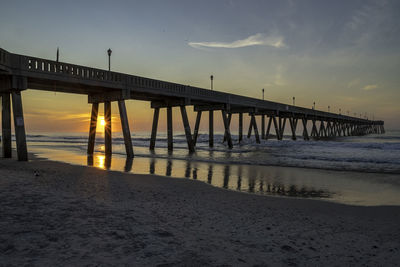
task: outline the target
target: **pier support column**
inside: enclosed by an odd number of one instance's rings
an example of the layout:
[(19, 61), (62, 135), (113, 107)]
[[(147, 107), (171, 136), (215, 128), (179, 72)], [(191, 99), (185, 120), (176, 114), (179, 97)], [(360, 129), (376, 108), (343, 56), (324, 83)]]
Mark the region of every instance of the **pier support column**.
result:
[(249, 127), (248, 131), (247, 138), (250, 138), (252, 133), (253, 125), (253, 120), (251, 115), (250, 120)]
[(338, 122), (335, 122), (335, 136), (340, 136), (340, 134)]
[(338, 136), (342, 136), (341, 127), (341, 126), (340, 122), (337, 122), (337, 126)]
[(345, 123), (341, 123), (341, 128), (343, 136), (346, 136), (346, 132)]
[(327, 121), (326, 124), (326, 129), (327, 137), (331, 137), (330, 128), (330, 121)]
[(167, 107), (167, 135), (168, 151), (172, 151), (173, 149), (173, 131), (172, 114), (172, 107)]
[(265, 116), (263, 113), (261, 116), (261, 139), (265, 139)]
[(213, 127), (214, 125), (213, 120), (214, 122), (213, 110), (210, 110), (209, 113), (209, 147), (213, 147), (214, 141), (214, 127)]
[[(228, 122), (228, 127), (230, 128), (231, 121), (232, 117), (232, 113), (228, 113), (228, 120), (227, 118)], [(224, 133), (223, 143), (224, 142), (228, 139), (227, 138), (226, 133)]]
[(229, 126), (230, 128), (229, 122), (229, 118), (227, 118), (227, 115), (225, 110), (221, 110), (222, 117), (224, 125), (225, 130), (225, 134), (229, 149), (230, 148), (234, 147), (233, 146), (230, 131)]
[(160, 108), (154, 108), (154, 112), (153, 119), (152, 129), (150, 143), (150, 150), (154, 150), (155, 149), (155, 145), (157, 133), (158, 123), (159, 118), (159, 114)]
[(198, 135), (200, 123), (201, 119), (202, 111), (198, 111), (197, 113), (195, 125), (193, 137), (193, 145), (196, 146)]
[(182, 119), (184, 127), (186, 137), (189, 151), (191, 153), (195, 151), (192, 138), (190, 126), (187, 115), (186, 108), (185, 106), (180, 106), (181, 116), (182, 114)]
[(303, 129), (303, 139), (305, 140), (309, 140), (309, 138), (307, 126), (307, 119), (303, 118), (302, 117)]
[(97, 123), (98, 113), (98, 109), (99, 103), (92, 103), (91, 119), (90, 120), (89, 134), (88, 143), (87, 154), (91, 155), (94, 153), (94, 149), (96, 132)]
[(10, 93), (6, 92), (8, 93), (3, 93), (1, 94), (2, 100), (2, 157), (7, 158), (11, 158), (12, 156), (12, 151), (11, 124)]
[(12, 94), (12, 101), (14, 121), (15, 132), (17, 152), (17, 156), (19, 161), (27, 161), (28, 159), (25, 128), (24, 124), (23, 111), (21, 93), (20, 91), (13, 91)]
[[(278, 140), (282, 140), (283, 139), (284, 131), (286, 123), (287, 118), (285, 118), (279, 117), (279, 135), (280, 133), (279, 137), (280, 139)], [(282, 121), (283, 118), (283, 123)]]
[(256, 141), (259, 145), (260, 141), (260, 138), (257, 125), (256, 119), (254, 113), (253, 115), (252, 113), (251, 118), (253, 122), (252, 124), (253, 124), (254, 131), (256, 139)]
[(123, 100), (119, 100), (118, 102), (121, 124), (124, 140), (125, 148), (126, 150), (126, 154), (128, 158), (133, 158), (134, 156), (132, 143), (127, 114), (126, 109), (125, 101)]
[(272, 116), (270, 116), (269, 119), (266, 132), (265, 137), (266, 140), (268, 140), (270, 132), (270, 130), (272, 122)]
[(328, 133), (327, 129), (325, 125), (326, 122), (324, 122), (324, 131), (325, 137), (328, 137), (329, 136)]
[(296, 140), (296, 126), (298, 125), (295, 125), (294, 118), (289, 118), (290, 125), (292, 133), (292, 140)]
[(104, 104), (104, 118), (105, 124), (104, 128), (105, 132), (105, 155), (112, 155), (112, 134), (111, 115), (111, 102), (109, 101), (105, 101)]
[(280, 137), (280, 133), (277, 121), (275, 116), (272, 117), (273, 121), (275, 130), (277, 140), (281, 140)]
[(239, 142), (241, 142), (243, 137), (243, 113), (239, 113), (239, 135), (238, 139), (239, 137)]
[(322, 119), (320, 122), (319, 136), (324, 137), (326, 137), (326, 133), (325, 129), (324, 122)]
[(318, 138), (319, 136), (318, 131), (316, 125), (316, 120), (314, 119), (312, 119), (312, 125), (313, 123), (312, 127), (311, 136), (315, 138)]

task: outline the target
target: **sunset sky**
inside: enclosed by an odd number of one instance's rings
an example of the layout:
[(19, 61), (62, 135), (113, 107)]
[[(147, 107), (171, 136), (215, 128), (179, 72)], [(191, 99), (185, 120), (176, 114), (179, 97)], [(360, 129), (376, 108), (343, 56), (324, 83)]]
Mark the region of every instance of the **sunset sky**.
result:
[[(113, 50), (111, 68), (116, 71), (206, 88), (210, 86), (209, 75), (214, 74), (214, 90), (261, 98), (261, 89), (265, 87), (265, 99), (289, 104), (296, 96), (296, 105), (311, 107), (315, 100), (317, 109), (327, 110), (328, 104), (334, 112), (365, 114), (370, 118), (385, 120), (386, 129), (400, 129), (400, 1), (288, 1), (283, 0), (271, 1), (182, 1), (39, 1), (2, 1), (0, 12), (0, 47), (14, 53), (31, 55), (55, 60), (57, 46), (60, 47), (60, 61), (106, 69), (108, 65), (106, 51), (109, 47)], [(23, 100), (27, 131), (88, 131), (90, 107), (85, 96), (81, 96), (28, 90), (23, 93)], [(127, 106), (132, 131), (145, 131), (151, 129), (152, 111), (148, 102), (128, 101)], [(176, 112), (174, 125), (181, 130), (181, 116)], [(113, 117), (118, 118), (117, 105), (113, 104)], [(160, 120), (160, 130), (165, 130), (165, 120)], [(119, 129), (119, 121), (115, 120), (115, 130)], [(189, 115), (193, 117), (192, 107), (188, 107)], [(207, 128), (206, 115), (202, 128)], [(218, 114), (218, 129), (222, 125)]]

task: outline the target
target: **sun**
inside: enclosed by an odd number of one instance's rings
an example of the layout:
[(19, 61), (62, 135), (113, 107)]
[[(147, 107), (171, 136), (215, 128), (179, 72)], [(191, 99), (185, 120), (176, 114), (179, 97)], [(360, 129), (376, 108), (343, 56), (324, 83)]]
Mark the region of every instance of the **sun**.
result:
[(104, 131), (106, 123), (106, 122), (104, 118), (104, 116), (99, 116), (97, 124), (97, 130), (95, 131), (100, 132)]

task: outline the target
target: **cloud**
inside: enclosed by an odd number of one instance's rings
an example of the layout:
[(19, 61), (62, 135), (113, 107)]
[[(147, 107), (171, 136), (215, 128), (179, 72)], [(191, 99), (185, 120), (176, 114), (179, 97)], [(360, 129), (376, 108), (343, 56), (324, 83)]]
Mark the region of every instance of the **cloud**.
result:
[(277, 48), (281, 48), (286, 46), (282, 36), (266, 36), (260, 33), (259, 33), (242, 40), (238, 40), (231, 42), (190, 42), (187, 44), (194, 48), (203, 48), (207, 47), (212, 48), (239, 48), (251, 46), (269, 46)]
[(378, 88), (378, 85), (376, 84), (369, 84), (371, 85), (367, 85), (362, 88), (364, 90), (368, 91), (373, 90)]

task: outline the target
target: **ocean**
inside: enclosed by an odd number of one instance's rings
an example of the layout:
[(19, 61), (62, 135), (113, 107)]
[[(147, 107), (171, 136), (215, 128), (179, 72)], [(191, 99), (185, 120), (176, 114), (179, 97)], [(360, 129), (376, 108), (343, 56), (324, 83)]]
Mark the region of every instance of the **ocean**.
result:
[(214, 148), (208, 148), (208, 134), (199, 134), (195, 154), (188, 153), (185, 135), (181, 133), (174, 133), (174, 149), (172, 153), (168, 153), (166, 133), (158, 133), (155, 152), (149, 150), (150, 133), (140, 133), (132, 135), (135, 156), (134, 160), (126, 160), (124, 143), (121, 133), (113, 133), (113, 156), (109, 158), (104, 156), (104, 139), (101, 133), (97, 133), (96, 140), (95, 153), (92, 158), (86, 155), (88, 133), (61, 134), (49, 133), (27, 134), (28, 150), (43, 158), (81, 165), (87, 165), (99, 168), (143, 174), (151, 174), (196, 180), (227, 189), (256, 194), (285, 197), (311, 198), (355, 205), (400, 205), (400, 131), (388, 131), (384, 134), (375, 134), (353, 137), (337, 137), (329, 140), (305, 141), (300, 137), (294, 142), (288, 135), (281, 141), (273, 140), (261, 140), (261, 144), (256, 143), (254, 137), (248, 138), (244, 135), (242, 143), (238, 144), (238, 136), (232, 135), (234, 148), (229, 150), (223, 142), (223, 133), (214, 134)]

